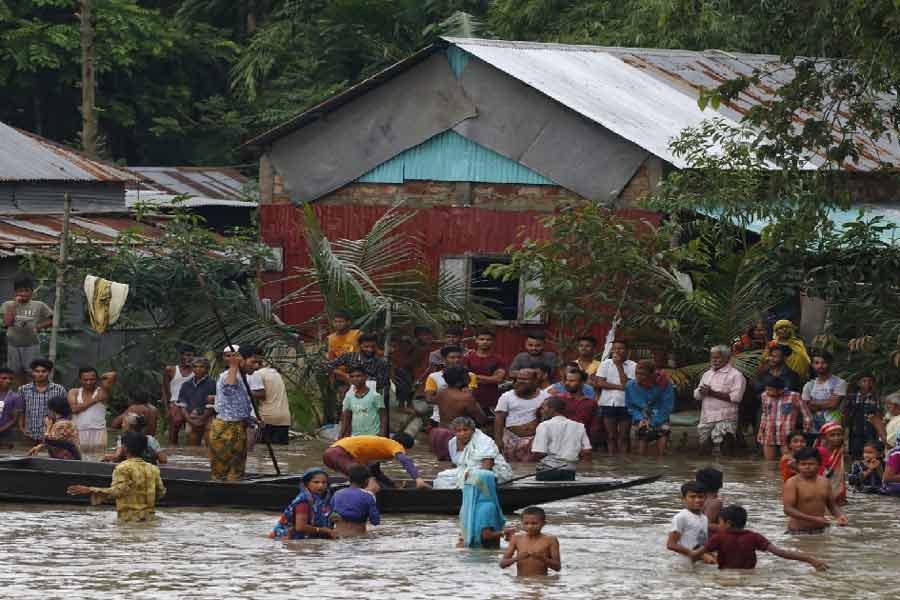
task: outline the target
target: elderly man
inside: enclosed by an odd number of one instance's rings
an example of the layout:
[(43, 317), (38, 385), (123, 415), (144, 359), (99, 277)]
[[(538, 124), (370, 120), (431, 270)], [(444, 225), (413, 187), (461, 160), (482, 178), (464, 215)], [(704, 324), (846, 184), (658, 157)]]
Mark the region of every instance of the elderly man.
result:
[(738, 408), (743, 396), (746, 383), (743, 375), (728, 363), (732, 352), (728, 346), (719, 345), (711, 348), (710, 353), (711, 368), (703, 374), (698, 386), (694, 391), (694, 398), (701, 403), (701, 414), (698, 429), (698, 435), (701, 449), (708, 450), (711, 444), (716, 454), (720, 453), (724, 441), (728, 440), (728, 445), (732, 444), (737, 431), (738, 415)]
[(589, 459), (592, 447), (586, 431), (583, 425), (564, 416), (565, 404), (564, 399), (557, 397), (550, 397), (543, 402), (542, 409), (543, 415), (546, 419), (537, 426), (532, 446), (533, 459), (538, 460), (535, 479), (539, 481), (575, 481), (577, 461)]

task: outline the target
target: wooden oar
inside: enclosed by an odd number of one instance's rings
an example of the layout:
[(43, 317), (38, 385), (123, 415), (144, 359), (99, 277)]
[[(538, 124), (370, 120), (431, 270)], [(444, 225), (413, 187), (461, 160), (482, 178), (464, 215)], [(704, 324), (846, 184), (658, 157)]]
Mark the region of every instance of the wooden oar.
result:
[[(532, 477), (536, 476), (537, 472), (532, 473), (513, 478), (504, 482), (499, 484), (498, 487), (501, 487), (513, 482)], [(547, 473), (555, 471), (561, 469), (568, 465), (560, 465), (560, 466), (545, 470), (539, 472), (541, 473)]]

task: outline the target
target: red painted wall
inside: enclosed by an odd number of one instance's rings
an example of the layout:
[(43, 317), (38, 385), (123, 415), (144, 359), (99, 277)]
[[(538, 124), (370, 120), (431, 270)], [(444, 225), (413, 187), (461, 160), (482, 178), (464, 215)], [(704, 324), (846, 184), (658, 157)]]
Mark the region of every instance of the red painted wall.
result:
[[(467, 253), (502, 253), (524, 235), (536, 239), (544, 238), (546, 233), (539, 220), (547, 212), (494, 210), (475, 207), (436, 206), (418, 211), (415, 217), (404, 225), (403, 231), (426, 239), (426, 260), (436, 273), (441, 256)], [(272, 204), (259, 207), (263, 240), (271, 246), (281, 246), (284, 250), (284, 272), (279, 274), (265, 274), (264, 280), (270, 282), (263, 287), (261, 296), (277, 300), (297, 288), (288, 282), (276, 281), (293, 273), (296, 267), (308, 264), (305, 243), (302, 236), (302, 212), (292, 204)], [(314, 209), (327, 238), (359, 239), (389, 208), (382, 205), (315, 204)], [(497, 331), (496, 351), (510, 359), (523, 348), (525, 336), (523, 328), (500, 327)], [(279, 315), (287, 324), (300, 324), (321, 311), (321, 305), (294, 305), (283, 308)], [(658, 222), (658, 215), (644, 210), (630, 209), (621, 212), (625, 216)], [(605, 325), (592, 332), (602, 341), (608, 331)]]

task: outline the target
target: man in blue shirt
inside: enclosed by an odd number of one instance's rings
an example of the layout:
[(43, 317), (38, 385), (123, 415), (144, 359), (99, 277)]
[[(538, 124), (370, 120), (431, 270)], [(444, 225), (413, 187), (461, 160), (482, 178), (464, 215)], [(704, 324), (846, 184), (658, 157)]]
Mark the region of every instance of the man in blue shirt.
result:
[(674, 406), (675, 393), (672, 384), (667, 380), (657, 381), (655, 364), (650, 360), (641, 360), (635, 368), (635, 379), (629, 380), (625, 386), (626, 407), (637, 430), (640, 454), (646, 456), (649, 444), (656, 444), (659, 456), (665, 454), (666, 446), (671, 432), (669, 418)]
[[(245, 359), (240, 353), (237, 344), (223, 349), (223, 358), (229, 369), (221, 373), (217, 381), (214, 408), (216, 415), (210, 424), (209, 439), (209, 448), (211, 475), (214, 480), (239, 480), (244, 476), (248, 447), (248, 426), (256, 421), (250, 396), (242, 380), (241, 372)], [(246, 376), (251, 391), (263, 390), (263, 385), (252, 373)]]

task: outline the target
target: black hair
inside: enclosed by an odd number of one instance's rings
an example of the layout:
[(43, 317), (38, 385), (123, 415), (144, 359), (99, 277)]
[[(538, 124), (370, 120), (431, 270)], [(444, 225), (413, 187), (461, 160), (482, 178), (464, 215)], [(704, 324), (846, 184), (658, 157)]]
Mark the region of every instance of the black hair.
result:
[(811, 355), (811, 358), (815, 358), (818, 357), (822, 359), (830, 365), (833, 363), (833, 355), (828, 351), (824, 349), (814, 349)]
[(184, 353), (188, 353), (195, 354), (197, 353), (195, 346), (186, 343), (182, 343), (177, 346), (177, 351), (179, 355)]
[(149, 390), (140, 388), (137, 388), (130, 392), (129, 393), (129, 402), (136, 404), (151, 404), (153, 396)]
[(143, 433), (144, 430), (147, 424), (146, 418), (142, 415), (135, 414), (133, 415), (134, 425), (134, 431), (138, 432)]
[(355, 372), (361, 372), (365, 374), (366, 372), (362, 365), (358, 363), (351, 365), (348, 369), (348, 375), (352, 374)]
[(716, 492), (722, 488), (723, 484), (723, 472), (713, 467), (705, 467), (697, 471), (695, 477), (696, 481), (702, 485), (707, 492)]
[(469, 372), (464, 366), (454, 366), (444, 369), (443, 373), (444, 379), (448, 387), (453, 388), (460, 388), (468, 385), (470, 379)]
[(534, 339), (543, 342), (546, 340), (546, 334), (542, 331), (532, 331), (526, 334), (526, 339)]
[(565, 401), (561, 398), (557, 396), (551, 396), (545, 400), (548, 406), (555, 412), (559, 414), (563, 414), (565, 410)]
[(785, 358), (792, 355), (793, 351), (791, 347), (784, 344), (776, 344), (771, 350), (778, 350), (782, 352), (782, 354)]
[(763, 379), (762, 383), (764, 387), (771, 387), (782, 390), (786, 388), (785, 381), (781, 377), (773, 376), (768, 376)]
[(63, 396), (55, 396), (48, 399), (47, 409), (56, 413), (65, 418), (70, 418), (72, 413), (71, 407), (68, 402), (67, 398)]
[(496, 332), (488, 328), (483, 328), (476, 330), (475, 337), (482, 336), (489, 336), (492, 338), (496, 338)]
[(537, 506), (529, 506), (524, 509), (521, 514), (523, 518), (527, 515), (531, 515), (539, 517), (542, 521), (546, 522), (546, 515), (545, 511), (541, 508)]
[(94, 374), (99, 376), (99, 373), (95, 367), (89, 366), (83, 366), (85, 367), (80, 367), (78, 371), (78, 375), (79, 379), (82, 374), (87, 373), (93, 372)]
[(545, 364), (541, 364), (539, 365), (531, 368), (534, 370), (542, 372), (547, 374), (548, 375), (552, 375), (553, 369), (550, 365)]
[(414, 337), (415, 337), (422, 333), (426, 333), (433, 334), (433, 331), (431, 327), (422, 325), (414, 326), (413, 333)]
[(747, 512), (745, 508), (736, 504), (732, 504), (722, 508), (719, 514), (719, 518), (724, 521), (728, 522), (733, 529), (744, 529), (747, 522)]
[(705, 494), (707, 490), (705, 486), (701, 483), (697, 481), (690, 481), (685, 483), (681, 487), (681, 492), (682, 498), (686, 497), (688, 493), (692, 492), (701, 494)]
[(341, 318), (346, 320), (351, 321), (352, 319), (350, 315), (347, 311), (343, 310), (336, 310), (333, 314), (333, 318)]
[(32, 370), (38, 367), (42, 367), (48, 370), (48, 371), (52, 371), (54, 367), (54, 363), (48, 359), (44, 358), (37, 358), (30, 363), (29, 368)]
[(566, 373), (569, 374), (573, 373), (578, 375), (581, 381), (583, 382), (587, 381), (587, 373), (578, 367), (576, 366), (574, 367), (566, 367)]
[(146, 435), (133, 431), (128, 431), (122, 435), (122, 445), (131, 456), (136, 457), (142, 457), (146, 450), (148, 444)]
[(464, 335), (464, 327), (461, 325), (450, 325), (446, 327), (445, 334), (450, 335), (461, 337)]
[(616, 339), (611, 343), (614, 344), (621, 344), (627, 347), (628, 347), (628, 342), (624, 339)]
[(13, 281), (13, 286), (14, 290), (24, 289), (28, 289), (33, 290), (35, 286), (33, 277), (29, 274), (20, 272), (15, 274)]
[(579, 337), (577, 341), (579, 342), (583, 341), (587, 341), (591, 343), (592, 345), (596, 347), (598, 343), (597, 338), (591, 335), (584, 335), (580, 337)]
[(362, 345), (360, 344), (371, 342), (378, 344), (378, 336), (373, 333), (366, 333), (359, 336), (358, 340), (358, 344)]
[(360, 465), (354, 465), (349, 468), (347, 474), (350, 482), (361, 487), (365, 486), (371, 477), (371, 473), (367, 467)]
[(413, 437), (407, 433), (403, 432), (393, 434), (392, 439), (397, 442), (401, 444), (407, 450), (411, 449), (414, 445), (415, 441)]
[(440, 354), (442, 358), (446, 358), (450, 353), (462, 353), (463, 349), (458, 346), (445, 346), (440, 349)]
[(13, 375), (14, 377), (15, 373), (12, 369), (11, 369), (7, 367), (0, 367), (0, 374)]
[(245, 359), (255, 356), (258, 352), (256, 346), (251, 344), (245, 345), (239, 345), (239, 354)]
[(794, 460), (798, 462), (798, 463), (804, 460), (808, 460), (812, 459), (821, 464), (822, 458), (817, 448), (809, 447), (807, 446), (796, 451), (793, 456)]
[(885, 447), (884, 443), (879, 440), (872, 440), (874, 441), (869, 441), (864, 444), (864, 447), (870, 447), (875, 450), (878, 455), (880, 456), (884, 454)]
[(875, 380), (875, 377), (873, 373), (868, 371), (860, 374), (857, 379), (860, 380), (865, 378), (869, 378)]
[(795, 437), (800, 437), (804, 438), (805, 443), (808, 435), (804, 431), (800, 430), (796, 430), (789, 433), (786, 439), (788, 443)]

